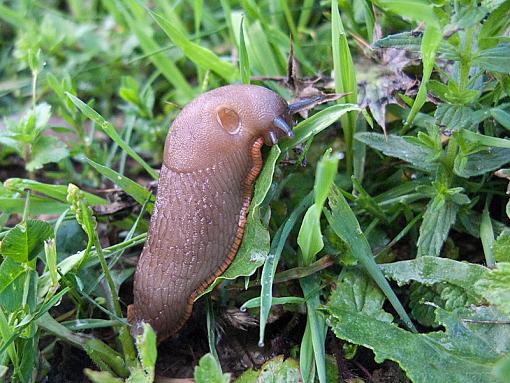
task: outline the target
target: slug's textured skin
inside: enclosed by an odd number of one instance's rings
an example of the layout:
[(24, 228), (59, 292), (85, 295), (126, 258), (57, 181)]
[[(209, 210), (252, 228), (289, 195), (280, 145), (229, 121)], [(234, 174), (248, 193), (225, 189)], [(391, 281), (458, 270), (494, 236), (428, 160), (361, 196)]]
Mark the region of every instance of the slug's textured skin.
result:
[[(264, 142), (270, 146), (283, 134), (291, 135), (288, 125), (290, 120), (287, 103), (275, 93), (263, 87), (248, 85), (230, 85), (213, 90), (198, 97), (183, 109), (172, 124), (165, 143), (164, 160), (160, 173), (157, 196), (146, 242), (138, 263), (134, 283), (134, 303), (128, 315), (135, 331), (143, 321), (150, 323), (157, 333), (159, 342), (176, 333), (190, 316), (194, 299), (222, 273), (232, 261), (239, 247), (243, 235), (247, 209), (251, 200), (252, 186), (262, 166), (260, 150)], [(287, 125), (287, 129), (281, 127), (282, 119)]]

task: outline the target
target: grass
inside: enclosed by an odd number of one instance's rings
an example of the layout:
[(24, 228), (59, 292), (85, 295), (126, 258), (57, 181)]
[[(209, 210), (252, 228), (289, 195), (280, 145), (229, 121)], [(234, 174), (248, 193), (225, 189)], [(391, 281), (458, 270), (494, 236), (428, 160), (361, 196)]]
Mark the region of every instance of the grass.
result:
[[(507, 194), (510, 156), (510, 64), (508, 1), (349, 0), (337, 1), (222, 0), (218, 1), (22, 1), (0, 1), (0, 207), (0, 380), (28, 383), (49, 380), (108, 382), (151, 382), (159, 375), (177, 376), (176, 365), (182, 364), (197, 382), (262, 381), (346, 382), (353, 378), (368, 382), (378, 377), (416, 382), (505, 382), (510, 368), (510, 304), (510, 205)], [(184, 105), (202, 92), (230, 83), (253, 83), (273, 89), (289, 101), (325, 92), (347, 94), (335, 102), (316, 106), (306, 119), (296, 115), (295, 136), (264, 152), (265, 164), (255, 186), (243, 242), (232, 265), (198, 301), (206, 301), (206, 313), (199, 309), (191, 321), (192, 334), (163, 343), (158, 359), (155, 334), (148, 325), (136, 339), (130, 337), (125, 308), (132, 302), (132, 274), (145, 239), (168, 127)], [(241, 334), (225, 308), (242, 309), (242, 321), (259, 322)], [(64, 352), (81, 363), (79, 371), (70, 364), (61, 364)], [(188, 343), (197, 359), (183, 357), (183, 343)], [(242, 344), (247, 356), (232, 350), (232, 344)], [(242, 368), (245, 359), (253, 360), (251, 369)], [(257, 353), (267, 358), (255, 363)]]

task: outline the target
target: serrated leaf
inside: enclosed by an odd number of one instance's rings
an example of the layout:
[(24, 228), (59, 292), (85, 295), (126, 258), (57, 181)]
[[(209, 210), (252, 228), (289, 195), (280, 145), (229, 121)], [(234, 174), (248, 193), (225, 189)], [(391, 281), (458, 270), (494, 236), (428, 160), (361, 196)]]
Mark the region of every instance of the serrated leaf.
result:
[(364, 132), (355, 134), (355, 139), (360, 141), (377, 150), (382, 151), (385, 155), (398, 158), (408, 162), (416, 168), (431, 172), (435, 171), (437, 169), (437, 165), (431, 161), (432, 155), (432, 151), (422, 146), (419, 146), (407, 141), (402, 137), (394, 135), (388, 135), (386, 138), (383, 134), (368, 132)]
[(436, 196), (430, 201), (424, 214), (422, 223), (420, 227), (420, 233), (417, 244), (417, 256), (439, 256), (443, 244), (447, 238), (450, 228), (455, 222), (457, 213), (459, 206), (451, 201), (441, 194), (436, 194)]
[(43, 165), (49, 163), (58, 162), (68, 156), (69, 152), (65, 143), (55, 137), (45, 136), (41, 136), (32, 146), (32, 152), (31, 161), (26, 166), (29, 171), (31, 171), (42, 168)]
[(195, 383), (228, 383), (230, 380), (230, 374), (223, 374), (219, 365), (215, 358), (210, 354), (206, 354), (200, 359), (199, 364), (195, 369), (194, 373)]
[(484, 325), (469, 322), (465, 320), (497, 320), (503, 318), (491, 309), (483, 307), (449, 312), (436, 308), (436, 320), (445, 326), (447, 330), (423, 334), (415, 334), (404, 330), (391, 323), (381, 321), (372, 317), (345, 307), (327, 307), (330, 313), (329, 322), (336, 336), (352, 343), (362, 345), (374, 351), (376, 361), (380, 363), (387, 358), (397, 362), (414, 383), (446, 382), (453, 383), (491, 383), (498, 382), (492, 374), (495, 363), (510, 350), (510, 331), (503, 325)]
[(354, 268), (350, 268), (347, 272), (341, 274), (336, 284), (336, 289), (332, 292), (326, 307), (344, 307), (354, 311), (360, 312), (364, 314), (385, 322), (392, 322), (393, 316), (382, 309), (385, 300), (385, 296), (373, 281), (365, 273), (358, 269)]
[(37, 254), (43, 250), (44, 241), (53, 236), (53, 228), (47, 222), (36, 220), (28, 220), (17, 225), (8, 231), (1, 243), (0, 250), (4, 258), (5, 257), (9, 257), (18, 262), (25, 263), (33, 259)]

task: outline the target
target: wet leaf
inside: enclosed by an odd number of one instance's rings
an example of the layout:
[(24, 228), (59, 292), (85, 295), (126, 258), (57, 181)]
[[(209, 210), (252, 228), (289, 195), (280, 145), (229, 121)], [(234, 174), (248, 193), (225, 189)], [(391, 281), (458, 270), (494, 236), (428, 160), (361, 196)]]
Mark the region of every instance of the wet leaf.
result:
[(43, 250), (44, 240), (46, 240), (53, 236), (53, 230), (50, 224), (43, 221), (35, 220), (28, 220), (17, 225), (8, 231), (1, 243), (0, 251), (4, 257), (9, 257), (18, 262), (24, 263), (33, 259), (37, 254)]
[[(417, 334), (406, 331), (391, 323), (381, 321), (347, 307), (327, 307), (330, 314), (329, 322), (336, 336), (349, 342), (361, 345), (374, 351), (376, 361), (380, 363), (387, 359), (396, 361), (414, 383), (444, 382), (459, 383), (505, 383), (496, 379), (492, 372), (495, 365), (510, 349), (510, 331), (507, 326), (479, 324), (468, 321), (504, 319), (491, 308), (477, 307), (450, 312), (436, 308), (436, 320), (445, 326), (446, 330), (423, 334)], [(473, 339), (477, 339), (476, 347), (473, 343)]]
[(377, 150), (382, 151), (385, 155), (398, 158), (408, 162), (416, 168), (431, 172), (435, 171), (438, 165), (431, 161), (432, 155), (432, 151), (425, 147), (416, 145), (406, 140), (402, 137), (394, 135), (388, 135), (386, 138), (383, 134), (368, 132), (364, 132), (355, 134), (355, 139), (360, 141)]

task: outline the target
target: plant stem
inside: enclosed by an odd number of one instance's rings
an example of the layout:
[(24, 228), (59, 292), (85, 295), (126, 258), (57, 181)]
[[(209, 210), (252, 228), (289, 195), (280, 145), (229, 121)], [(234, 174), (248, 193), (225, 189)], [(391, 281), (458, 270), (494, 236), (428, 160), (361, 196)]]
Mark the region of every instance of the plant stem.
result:
[[(122, 317), (122, 313), (119, 300), (115, 285), (112, 278), (105, 259), (98, 236), (96, 231), (94, 231), (93, 240), (96, 251), (108, 285), (109, 293), (116, 316)], [(129, 331), (128, 326), (124, 325), (120, 325), (118, 335), (123, 351), (128, 366), (134, 364), (136, 356), (132, 340)]]
[(472, 53), (471, 51), (473, 43), (473, 28), (471, 27), (466, 29), (465, 34), (464, 44), (463, 51), (461, 55), (460, 68), (460, 79), (459, 83), (460, 91), (464, 91), (468, 83), (469, 78), (469, 74), (471, 63)]

